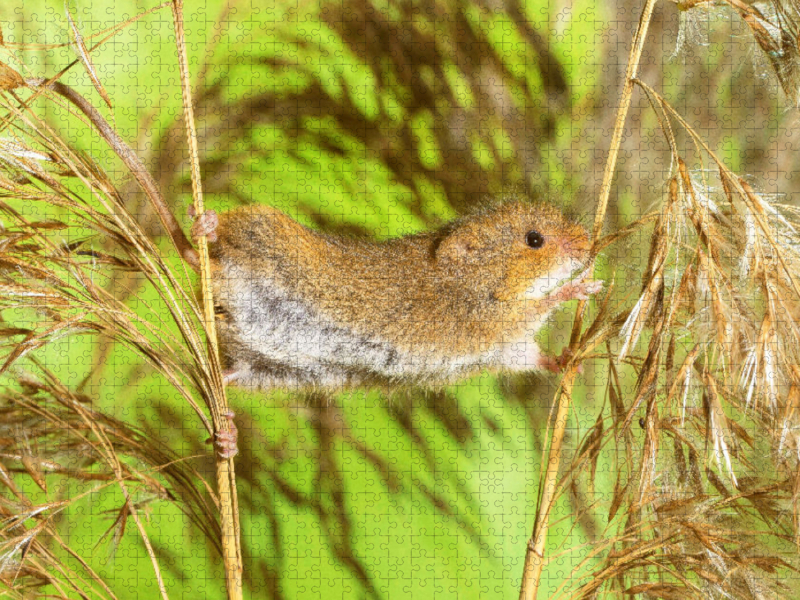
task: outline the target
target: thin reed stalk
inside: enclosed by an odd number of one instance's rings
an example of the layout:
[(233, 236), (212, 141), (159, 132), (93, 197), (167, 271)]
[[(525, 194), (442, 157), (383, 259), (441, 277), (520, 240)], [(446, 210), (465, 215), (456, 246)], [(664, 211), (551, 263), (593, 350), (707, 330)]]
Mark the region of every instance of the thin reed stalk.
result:
[[(222, 539), (228, 597), (232, 600), (240, 600), (242, 596), (242, 574), (243, 570), (237, 493), (233, 458), (223, 458), (215, 453), (222, 531)], [(220, 363), (216, 329), (207, 240), (203, 237), (198, 240), (199, 261), (201, 278), (201, 289), (206, 332), (208, 337), (208, 354), (213, 379), (212, 392), (209, 397), (215, 432), (229, 431), (229, 421), (224, 417), (229, 411)], [(182, 0), (174, 0), (172, 6), (180, 71), (184, 116), (190, 155), (192, 189), (195, 214), (202, 215), (204, 211), (199, 155), (184, 31)]]
[[(557, 407), (556, 416), (551, 422), (552, 436), (546, 459), (541, 464), (547, 464), (540, 478), (537, 512), (532, 535), (527, 544), (519, 600), (534, 600), (537, 596), (544, 564), (544, 559), (550, 513), (554, 501), (561, 461), (562, 447), (571, 403), (572, 391), (580, 364), (574, 358), (566, 367), (554, 400)], [(626, 119), (631, 102), (637, 72), (656, 0), (645, 0), (629, 56), (618, 110), (596, 211), (593, 232), (593, 246), (597, 248), (602, 232)], [(570, 348), (575, 357), (584, 310), (585, 301), (578, 301)]]

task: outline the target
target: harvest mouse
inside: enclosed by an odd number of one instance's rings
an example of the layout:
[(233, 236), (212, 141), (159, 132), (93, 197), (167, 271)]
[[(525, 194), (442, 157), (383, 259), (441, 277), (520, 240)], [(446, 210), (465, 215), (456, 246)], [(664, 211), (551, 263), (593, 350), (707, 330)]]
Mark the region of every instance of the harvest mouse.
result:
[(223, 315), (218, 328), (229, 380), (246, 387), (300, 387), (339, 388), (372, 383), (447, 383), (485, 370), (514, 372), (541, 369), (559, 370), (560, 360), (543, 354), (532, 338), (559, 304), (572, 299), (586, 299), (601, 289), (602, 282), (586, 280), (590, 246), (585, 230), (551, 205), (512, 198), (480, 212), (454, 221), (437, 230), (378, 242), (329, 235), (308, 229), (271, 206), (247, 206), (218, 215), (207, 210), (193, 225), (192, 236), (208, 235), (215, 299)]

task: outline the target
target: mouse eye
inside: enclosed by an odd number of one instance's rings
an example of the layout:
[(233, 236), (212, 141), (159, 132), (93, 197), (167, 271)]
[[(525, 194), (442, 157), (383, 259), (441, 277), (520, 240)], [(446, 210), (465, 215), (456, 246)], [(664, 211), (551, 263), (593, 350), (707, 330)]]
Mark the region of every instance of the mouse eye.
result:
[(535, 249), (539, 249), (543, 246), (545, 242), (545, 238), (539, 232), (535, 231), (531, 231), (526, 234), (525, 241), (528, 246)]

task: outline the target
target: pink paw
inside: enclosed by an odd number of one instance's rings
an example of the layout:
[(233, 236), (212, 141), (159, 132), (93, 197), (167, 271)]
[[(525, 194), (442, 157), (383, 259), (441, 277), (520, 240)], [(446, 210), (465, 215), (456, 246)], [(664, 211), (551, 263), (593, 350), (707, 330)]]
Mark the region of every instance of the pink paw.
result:
[(585, 280), (573, 285), (569, 291), (569, 299), (587, 300), (593, 295), (601, 291), (603, 287), (603, 281), (585, 281)]
[[(541, 356), (539, 363), (540, 368), (559, 374), (565, 369), (567, 365), (573, 358), (573, 354), (567, 346), (558, 357), (546, 356)], [(578, 365), (577, 372), (582, 374), (583, 370), (582, 364)]]
[[(212, 210), (206, 211), (196, 219), (191, 228), (191, 236), (195, 244), (199, 238), (205, 236), (209, 242), (213, 242), (217, 241), (217, 236), (216, 231), (219, 224), (219, 219), (216, 211)], [(190, 205), (189, 212), (189, 217), (194, 217), (194, 207)]]
[(238, 454), (238, 430), (234, 421), (235, 414), (231, 411), (229, 411), (222, 416), (229, 421), (229, 432), (219, 431), (215, 433), (214, 444), (217, 454), (220, 458), (225, 459), (232, 458)]
[(571, 281), (562, 286), (556, 293), (556, 299), (561, 302), (564, 302), (576, 299), (581, 300), (587, 300), (594, 294), (598, 293), (603, 288), (603, 281), (598, 281), (588, 280), (591, 276), (591, 266)]

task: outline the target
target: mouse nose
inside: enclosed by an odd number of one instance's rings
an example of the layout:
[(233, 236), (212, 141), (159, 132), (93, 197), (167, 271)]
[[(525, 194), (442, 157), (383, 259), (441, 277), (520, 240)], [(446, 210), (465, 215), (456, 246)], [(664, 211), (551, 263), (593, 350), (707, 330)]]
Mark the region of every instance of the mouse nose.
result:
[(582, 232), (581, 234), (573, 236), (565, 236), (560, 239), (561, 243), (561, 248), (564, 254), (571, 257), (582, 259), (588, 258), (591, 246), (588, 237)]

